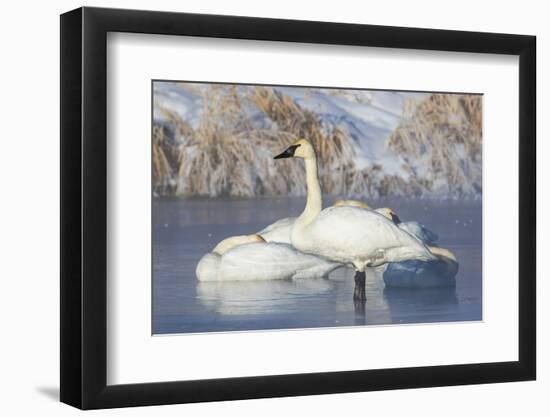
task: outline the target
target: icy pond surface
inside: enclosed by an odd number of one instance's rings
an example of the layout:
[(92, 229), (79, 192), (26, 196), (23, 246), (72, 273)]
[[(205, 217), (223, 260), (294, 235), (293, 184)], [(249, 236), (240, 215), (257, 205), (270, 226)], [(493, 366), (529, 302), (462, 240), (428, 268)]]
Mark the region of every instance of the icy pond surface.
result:
[[(439, 235), (439, 245), (453, 251), (460, 263), (456, 288), (422, 290), (386, 289), (380, 273), (368, 272), (366, 287), (367, 301), (363, 309), (357, 309), (352, 301), (354, 271), (346, 267), (335, 271), (327, 278), (292, 281), (231, 282), (222, 283), (198, 282), (195, 275), (196, 263), (221, 240), (229, 236), (253, 233), (278, 219), (299, 215), (305, 203), (305, 198), (265, 198), (252, 200), (240, 199), (154, 199), (153, 205), (153, 334), (307, 328), (402, 323), (422, 323), (482, 320), (482, 220), (481, 201), (441, 201), (394, 199), (367, 201), (373, 207), (392, 207), (399, 215), (402, 221), (414, 220), (419, 221)], [(334, 200), (327, 198), (323, 205), (329, 206)]]

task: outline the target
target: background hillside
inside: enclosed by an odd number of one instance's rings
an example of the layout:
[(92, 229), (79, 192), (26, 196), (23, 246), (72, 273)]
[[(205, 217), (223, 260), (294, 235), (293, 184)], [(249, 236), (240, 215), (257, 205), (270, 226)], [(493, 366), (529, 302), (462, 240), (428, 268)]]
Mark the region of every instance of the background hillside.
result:
[(273, 161), (273, 156), (282, 151), (297, 138), (304, 137), (313, 143), (317, 151), (323, 192), (327, 194), (371, 198), (387, 196), (409, 196), (439, 198), (480, 197), (482, 190), (482, 96), (476, 95), (415, 93), (379, 91), (155, 82), (154, 87), (153, 131), (153, 190), (155, 196), (226, 196), (243, 197), (305, 194), (304, 166), (292, 160)]

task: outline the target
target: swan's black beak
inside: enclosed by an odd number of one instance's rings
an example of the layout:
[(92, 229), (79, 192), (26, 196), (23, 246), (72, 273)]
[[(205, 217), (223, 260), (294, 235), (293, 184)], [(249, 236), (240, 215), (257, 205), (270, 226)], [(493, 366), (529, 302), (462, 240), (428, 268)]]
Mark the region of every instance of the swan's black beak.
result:
[(301, 145), (297, 144), (299, 145), (293, 145), (289, 147), (284, 151), (280, 154), (275, 156), (274, 159), (280, 159), (293, 157), (296, 149), (297, 148)]
[(394, 213), (391, 213), (392, 220), (396, 225), (401, 223), (401, 221), (399, 217)]

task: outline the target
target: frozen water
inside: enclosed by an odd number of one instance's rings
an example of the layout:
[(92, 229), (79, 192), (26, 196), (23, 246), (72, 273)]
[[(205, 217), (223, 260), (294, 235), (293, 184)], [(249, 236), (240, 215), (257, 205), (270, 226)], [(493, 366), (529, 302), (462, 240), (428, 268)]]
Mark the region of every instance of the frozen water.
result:
[(344, 268), (334, 271), (328, 279), (308, 279), (295, 281), (229, 282), (197, 282), (194, 269), (202, 255), (210, 250), (223, 238), (234, 235), (252, 233), (281, 218), (300, 215), (304, 204), (304, 198), (264, 198), (260, 199), (154, 199), (153, 204), (153, 334), (245, 330), (282, 329), (406, 323), (419, 323), (482, 320), (482, 215), (480, 201), (443, 201), (397, 199), (367, 202), (374, 207), (392, 207), (403, 221), (417, 220), (440, 235), (439, 244), (455, 253), (460, 265), (455, 288), (425, 289), (410, 290), (385, 288), (381, 274), (371, 270), (367, 277), (367, 301), (364, 309), (356, 309), (352, 300), (354, 270)]

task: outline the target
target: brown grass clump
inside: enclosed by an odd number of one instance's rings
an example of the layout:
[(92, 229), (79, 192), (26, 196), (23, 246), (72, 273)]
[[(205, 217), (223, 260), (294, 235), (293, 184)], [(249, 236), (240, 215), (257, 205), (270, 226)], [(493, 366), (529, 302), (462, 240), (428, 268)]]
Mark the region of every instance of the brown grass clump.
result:
[(167, 156), (167, 152), (170, 152), (169, 145), (168, 147), (164, 128), (156, 124), (153, 128), (152, 164), (153, 190), (156, 195), (163, 195), (172, 194), (173, 182), (173, 170), (171, 165)]
[(262, 150), (261, 142), (269, 136), (264, 132), (253, 128), (251, 121), (241, 107), (241, 100), (237, 93), (236, 86), (224, 86), (212, 85), (202, 90), (203, 100), (202, 118), (199, 125), (194, 131), (192, 136), (181, 149), (179, 161), (177, 195), (188, 195), (219, 196), (223, 195), (240, 196), (252, 196), (263, 189), (262, 177), (265, 173), (265, 162), (257, 150)]
[(187, 141), (193, 134), (193, 130), (191, 126), (174, 112), (167, 109), (161, 108), (160, 110), (167, 121), (165, 124), (154, 123), (152, 135), (152, 185), (154, 194), (167, 196), (176, 194), (177, 188), (176, 183), (181, 151), (180, 143)]
[(407, 176), (387, 175), (381, 165), (374, 164), (364, 169), (357, 168), (354, 140), (346, 131), (335, 123), (323, 120), (314, 112), (303, 108), (290, 96), (272, 87), (225, 85), (184, 85), (180, 86), (201, 97), (202, 107), (199, 120), (193, 126), (173, 111), (155, 102), (155, 111), (162, 115), (163, 122), (155, 122), (153, 130), (153, 186), (155, 195), (248, 197), (264, 195), (304, 195), (306, 191), (304, 165), (292, 160), (273, 161), (273, 156), (279, 153), (299, 138), (305, 138), (311, 142), (317, 152), (321, 185), (325, 194), (364, 198), (389, 195), (421, 196), (444, 186), (454, 195), (470, 194), (481, 191), (481, 96), (433, 94), (423, 101), (410, 103), (403, 121), (387, 140), (388, 148), (402, 158)]
[[(261, 87), (255, 87), (249, 95), (250, 100), (270, 118), (276, 125), (279, 132), (284, 133), (278, 146), (278, 151), (282, 150), (298, 138), (305, 138), (312, 143), (316, 151), (319, 162), (319, 175), (324, 192), (330, 194), (346, 194), (356, 188), (365, 189), (364, 178), (353, 175), (357, 170), (355, 164), (355, 151), (351, 141), (344, 131), (337, 126), (333, 125), (324, 126), (316, 114), (310, 111), (303, 109), (290, 97), (271, 88)], [(277, 164), (283, 168), (276, 169), (285, 177), (289, 190), (280, 190), (302, 195), (305, 191), (305, 172), (302, 164), (296, 164), (296, 161), (278, 161)]]
[(443, 186), (447, 188), (449, 193), (455, 195), (476, 194), (481, 191), (482, 183), (481, 159), (482, 155), (482, 97), (478, 95), (433, 94), (419, 103), (412, 102), (406, 110), (404, 120), (387, 140), (389, 148), (404, 159), (412, 177), (430, 189)]

